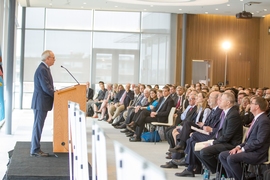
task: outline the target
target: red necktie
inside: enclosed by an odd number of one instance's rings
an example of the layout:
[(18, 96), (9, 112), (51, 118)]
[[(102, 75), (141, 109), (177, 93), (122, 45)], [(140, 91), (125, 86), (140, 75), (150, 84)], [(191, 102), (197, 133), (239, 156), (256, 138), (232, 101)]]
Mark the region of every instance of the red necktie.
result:
[(177, 103), (176, 108), (176, 109), (180, 108), (181, 100), (181, 96), (180, 96)]

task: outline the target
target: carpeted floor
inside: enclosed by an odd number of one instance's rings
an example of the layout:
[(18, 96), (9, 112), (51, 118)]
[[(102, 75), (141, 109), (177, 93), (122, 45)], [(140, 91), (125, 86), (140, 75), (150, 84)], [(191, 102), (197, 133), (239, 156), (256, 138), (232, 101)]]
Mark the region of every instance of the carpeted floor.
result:
[[(44, 152), (47, 152), (51, 155), (48, 157), (31, 157), (29, 153), (30, 142), (17, 142), (15, 146), (11, 160), (6, 174), (8, 180), (16, 180), (20, 179), (35, 180), (45, 179), (56, 180), (69, 180), (69, 153), (60, 153), (54, 154), (52, 151), (52, 142), (41, 142), (41, 146)], [(89, 173), (91, 176), (91, 167)]]

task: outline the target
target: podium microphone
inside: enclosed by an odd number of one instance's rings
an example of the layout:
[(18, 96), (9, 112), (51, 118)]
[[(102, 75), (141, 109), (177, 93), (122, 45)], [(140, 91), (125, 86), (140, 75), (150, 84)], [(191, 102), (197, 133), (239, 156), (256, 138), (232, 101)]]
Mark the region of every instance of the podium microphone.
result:
[(67, 69), (63, 66), (61, 64), (61, 68), (64, 68), (72, 77), (78, 84), (79, 86), (80, 84), (74, 76), (70, 73), (68, 69)]

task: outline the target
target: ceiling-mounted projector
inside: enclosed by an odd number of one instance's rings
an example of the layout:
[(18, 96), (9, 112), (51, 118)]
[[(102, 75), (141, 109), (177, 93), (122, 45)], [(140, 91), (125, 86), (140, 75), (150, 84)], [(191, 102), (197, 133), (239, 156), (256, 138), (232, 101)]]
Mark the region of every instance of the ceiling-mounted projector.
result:
[(251, 19), (252, 17), (252, 13), (244, 11), (243, 12), (237, 13), (236, 16), (237, 19)]
[(251, 6), (253, 4), (261, 4), (258, 2), (247, 2), (249, 3), (244, 3), (243, 6), (243, 11), (239, 13), (236, 14), (236, 18), (239, 19), (251, 19), (252, 17), (252, 13), (248, 12), (245, 11), (245, 6), (248, 5), (246, 6)]

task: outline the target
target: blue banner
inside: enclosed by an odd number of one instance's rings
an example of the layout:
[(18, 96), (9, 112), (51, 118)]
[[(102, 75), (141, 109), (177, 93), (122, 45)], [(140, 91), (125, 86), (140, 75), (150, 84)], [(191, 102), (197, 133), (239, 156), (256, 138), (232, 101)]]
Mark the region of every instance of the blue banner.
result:
[(0, 121), (1, 121), (5, 118), (5, 114), (4, 101), (4, 91), (3, 76), (2, 62), (2, 58), (1, 47), (0, 50)]

